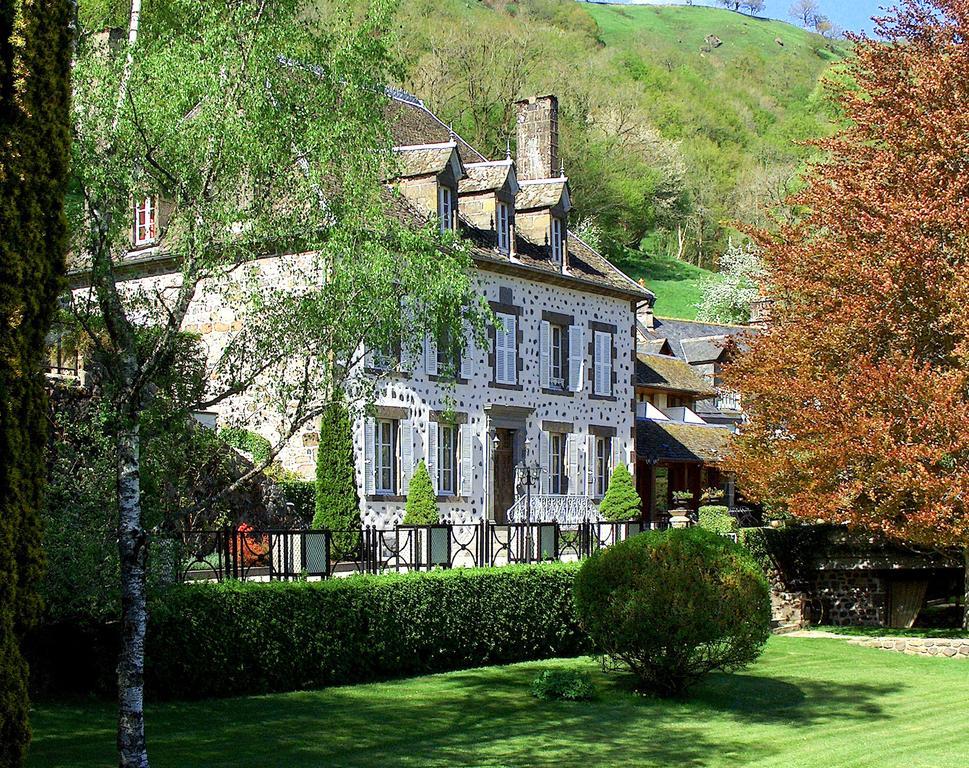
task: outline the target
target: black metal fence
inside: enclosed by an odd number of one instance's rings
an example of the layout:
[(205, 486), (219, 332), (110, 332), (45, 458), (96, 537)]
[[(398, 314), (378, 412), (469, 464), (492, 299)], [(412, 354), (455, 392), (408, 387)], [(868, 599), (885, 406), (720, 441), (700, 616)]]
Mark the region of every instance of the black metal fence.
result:
[(181, 581), (222, 581), (228, 579), (265, 581), (331, 578), (349, 574), (424, 571), (441, 568), (486, 567), (547, 561), (577, 561), (651, 527), (643, 521), (619, 523), (592, 521), (566, 526), (557, 523), (503, 524), (487, 521), (470, 524), (445, 524), (426, 526), (365, 527), (359, 530), (313, 530), (229, 528), (189, 531), (176, 538), (156, 539), (152, 555), (171, 567), (172, 577)]

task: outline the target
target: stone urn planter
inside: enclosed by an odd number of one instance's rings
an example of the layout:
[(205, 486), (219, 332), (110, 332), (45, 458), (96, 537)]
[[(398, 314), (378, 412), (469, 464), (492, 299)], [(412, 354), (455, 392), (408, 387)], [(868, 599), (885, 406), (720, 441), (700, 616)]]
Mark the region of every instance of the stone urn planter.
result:
[(691, 526), (693, 523), (692, 511), (686, 506), (694, 497), (688, 492), (677, 491), (673, 493), (674, 508), (670, 510), (670, 526), (674, 528), (685, 528)]

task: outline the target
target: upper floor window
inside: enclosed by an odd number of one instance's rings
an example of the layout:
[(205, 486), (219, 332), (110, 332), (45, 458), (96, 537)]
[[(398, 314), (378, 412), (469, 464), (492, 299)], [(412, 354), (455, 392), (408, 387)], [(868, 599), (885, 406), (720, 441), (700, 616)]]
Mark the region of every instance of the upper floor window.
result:
[(607, 437), (597, 437), (595, 440), (594, 471), (594, 495), (597, 497), (603, 497), (608, 489), (609, 479), (609, 468), (611, 449), (611, 438)]
[(449, 231), (454, 228), (454, 195), (453, 190), (449, 187), (442, 185), (438, 189), (438, 211), (439, 215), (441, 232)]
[(397, 458), (398, 452), (397, 421), (389, 419), (381, 419), (376, 422), (375, 458), (375, 489), (378, 494), (395, 494), (397, 485)]
[(562, 263), (563, 255), (564, 238), (563, 223), (560, 218), (554, 217), (551, 220), (551, 234), (550, 241), (552, 261), (558, 264)]
[(134, 205), (134, 242), (136, 246), (152, 243), (157, 237), (157, 206), (155, 197), (148, 197)]
[(509, 384), (513, 385), (517, 383), (517, 319), (516, 315), (497, 313), (496, 317), (498, 321), (495, 330), (495, 382), (501, 384)]
[(437, 475), (437, 495), (448, 496), (457, 495), (458, 445), (458, 428), (451, 424), (439, 424)]
[(511, 234), (510, 207), (507, 203), (498, 202), (496, 210), (497, 248), (501, 253), (510, 253)]
[(556, 389), (565, 389), (569, 361), (567, 345), (567, 329), (559, 325), (550, 325), (550, 387)]

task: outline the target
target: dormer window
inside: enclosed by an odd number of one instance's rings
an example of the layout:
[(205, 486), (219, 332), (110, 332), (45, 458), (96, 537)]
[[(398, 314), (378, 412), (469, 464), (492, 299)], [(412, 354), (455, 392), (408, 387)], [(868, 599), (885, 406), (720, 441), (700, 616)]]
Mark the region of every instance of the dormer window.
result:
[(155, 198), (148, 197), (134, 205), (134, 244), (138, 246), (153, 243), (157, 236), (157, 206)]
[(551, 217), (551, 231), (550, 244), (552, 261), (557, 264), (561, 264), (563, 259), (563, 249), (564, 245), (563, 238), (564, 234), (563, 229), (564, 229), (562, 219), (555, 217)]
[(449, 187), (441, 185), (438, 190), (438, 210), (440, 222), (440, 228), (442, 233), (454, 229), (454, 191)]
[(511, 232), (510, 213), (510, 207), (507, 203), (498, 202), (496, 208), (497, 247), (500, 253), (510, 253)]

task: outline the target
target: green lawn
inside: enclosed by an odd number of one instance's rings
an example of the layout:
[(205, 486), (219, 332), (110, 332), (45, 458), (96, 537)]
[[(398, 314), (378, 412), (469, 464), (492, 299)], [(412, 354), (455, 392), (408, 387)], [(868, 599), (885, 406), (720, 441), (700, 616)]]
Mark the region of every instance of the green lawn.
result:
[[(149, 706), (148, 723), (152, 767), (233, 766), (465, 766), (581, 766), (585, 768), (644, 766), (897, 767), (955, 768), (969, 764), (969, 662), (914, 657), (855, 647), (837, 639), (773, 638), (762, 660), (742, 674), (713, 676), (687, 702), (663, 702), (635, 695), (622, 675), (603, 675), (591, 660), (565, 660), (459, 672), (380, 684), (269, 696)], [(114, 761), (113, 711), (110, 703), (38, 704), (33, 715), (35, 735), (28, 766), (107, 766)], [(593, 671), (601, 696), (593, 703), (538, 702), (527, 690), (538, 669), (547, 666), (574, 666)]]

